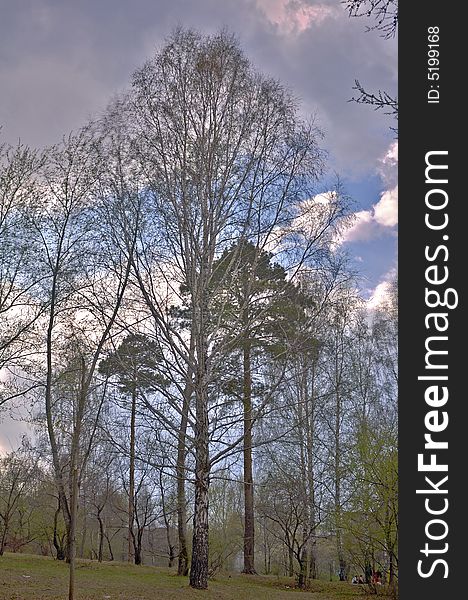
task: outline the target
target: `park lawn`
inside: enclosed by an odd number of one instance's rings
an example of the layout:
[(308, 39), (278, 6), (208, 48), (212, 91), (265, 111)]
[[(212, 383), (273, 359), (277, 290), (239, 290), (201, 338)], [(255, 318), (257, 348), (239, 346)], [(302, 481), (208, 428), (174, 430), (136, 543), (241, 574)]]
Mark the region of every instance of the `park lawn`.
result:
[[(170, 570), (145, 566), (138, 566), (115, 562), (104, 562), (100, 564), (93, 561), (77, 560), (77, 600), (188, 600), (193, 599), (222, 600), (368, 600), (373, 597), (366, 595), (363, 587), (346, 583), (315, 581), (310, 591), (295, 590), (291, 579), (262, 576), (220, 575), (210, 582), (208, 591), (200, 591), (189, 588), (187, 579), (178, 577)], [(22, 554), (5, 554), (0, 560), (0, 600), (67, 600), (68, 569), (66, 563), (55, 561), (51, 558)]]

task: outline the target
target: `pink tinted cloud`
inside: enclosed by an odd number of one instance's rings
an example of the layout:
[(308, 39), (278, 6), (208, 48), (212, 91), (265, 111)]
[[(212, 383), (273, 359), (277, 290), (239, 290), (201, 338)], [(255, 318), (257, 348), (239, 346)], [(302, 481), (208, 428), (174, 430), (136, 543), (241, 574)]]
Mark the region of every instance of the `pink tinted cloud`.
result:
[(256, 4), (263, 12), (270, 23), (277, 26), (281, 33), (288, 34), (300, 33), (308, 28), (313, 24), (319, 24), (327, 18), (333, 16), (336, 11), (332, 7), (319, 3), (312, 5), (302, 0), (256, 0)]

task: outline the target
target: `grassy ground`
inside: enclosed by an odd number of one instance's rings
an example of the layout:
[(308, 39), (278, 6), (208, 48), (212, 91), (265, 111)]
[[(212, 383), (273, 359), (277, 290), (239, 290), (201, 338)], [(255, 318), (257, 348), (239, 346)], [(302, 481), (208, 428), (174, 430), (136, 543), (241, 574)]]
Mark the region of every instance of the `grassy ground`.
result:
[[(178, 577), (168, 570), (144, 566), (137, 566), (120, 563), (99, 563), (88, 561), (78, 561), (77, 570), (77, 600), (188, 600), (192, 599), (215, 600), (372, 600), (375, 596), (366, 595), (364, 586), (357, 586), (347, 583), (315, 582), (310, 591), (293, 590), (293, 581), (285, 578), (258, 576), (244, 576), (237, 574), (216, 577), (210, 584), (207, 591), (192, 590), (188, 585), (187, 579)], [(65, 600), (67, 596), (67, 565), (49, 558), (29, 555), (5, 554), (0, 560), (0, 600)]]

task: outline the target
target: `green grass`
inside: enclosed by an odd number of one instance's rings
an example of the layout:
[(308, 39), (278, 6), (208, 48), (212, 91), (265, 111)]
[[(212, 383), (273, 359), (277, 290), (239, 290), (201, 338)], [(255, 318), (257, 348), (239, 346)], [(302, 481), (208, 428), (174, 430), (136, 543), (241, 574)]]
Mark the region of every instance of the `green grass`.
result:
[[(221, 575), (212, 580), (207, 591), (189, 589), (187, 578), (177, 577), (171, 570), (144, 566), (137, 566), (124, 563), (100, 563), (80, 559), (77, 563), (77, 600), (188, 600), (192, 599), (223, 600), (371, 600), (372, 596), (366, 595), (363, 586), (354, 586), (348, 583), (335, 583), (320, 581), (314, 582), (310, 591), (293, 590), (293, 581), (289, 579), (263, 576)], [(0, 560), (0, 600), (67, 600), (68, 569), (66, 564), (46, 557), (6, 553)]]

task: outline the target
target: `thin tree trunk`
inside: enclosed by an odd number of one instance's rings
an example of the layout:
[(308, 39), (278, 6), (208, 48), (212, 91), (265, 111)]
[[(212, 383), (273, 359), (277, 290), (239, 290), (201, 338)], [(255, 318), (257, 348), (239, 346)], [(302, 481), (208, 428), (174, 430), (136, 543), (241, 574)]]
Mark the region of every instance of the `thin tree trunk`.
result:
[(303, 548), (298, 554), (299, 569), (298, 584), (298, 588), (304, 588), (306, 584), (308, 572), (309, 556), (308, 550), (311, 531), (309, 530), (310, 524), (310, 512), (312, 508), (309, 504), (309, 495), (308, 462), (307, 445), (306, 441), (308, 425), (307, 418), (307, 411), (304, 409), (308, 399), (307, 378), (307, 373), (304, 364), (300, 364), (300, 384), (299, 388), (300, 392), (298, 400), (297, 412), (298, 428), (298, 438), (300, 450), (300, 469), (301, 473), (303, 501), (306, 511), (306, 518), (303, 523), (302, 530)]
[(198, 351), (198, 370), (195, 390), (196, 408), (195, 443), (196, 458), (195, 473), (195, 496), (193, 526), (192, 556), (190, 574), (190, 586), (197, 589), (208, 589), (208, 547), (209, 543), (208, 539), (209, 469), (210, 471), (209, 458), (208, 403), (205, 375), (206, 347), (204, 343), (200, 353)]
[(244, 413), (243, 418), (244, 429), (243, 433), (244, 485), (244, 564), (243, 573), (252, 574), (256, 574), (254, 563), (254, 506), (253, 483), (252, 450), (252, 390), (250, 344), (247, 333), (244, 343), (243, 356), (243, 409)]
[(186, 442), (186, 437), (188, 421), (188, 416), (193, 387), (192, 379), (193, 377), (193, 370), (192, 366), (194, 357), (194, 336), (192, 330), (191, 334), (189, 356), (187, 368), (186, 381), (183, 397), (182, 415), (178, 435), (178, 448), (176, 469), (177, 481), (177, 511), (178, 533), (178, 569), (177, 574), (181, 576), (187, 576), (189, 569), (189, 560), (188, 555), (186, 526), (187, 520), (185, 482)]
[(294, 559), (293, 550), (289, 545), (288, 547), (288, 576), (293, 578), (294, 574)]
[(97, 515), (97, 517), (99, 525), (99, 541), (98, 558), (98, 562), (102, 562), (103, 558), (104, 533), (104, 525), (103, 521), (101, 517), (101, 510), (98, 510)]
[[(346, 562), (344, 556), (342, 529), (341, 490), (341, 481), (336, 468), (335, 470), (335, 508), (336, 530), (336, 543), (339, 566), (339, 577), (340, 581), (346, 581)], [(336, 456), (337, 463), (339, 462), (339, 450), (335, 450), (338, 452)]]
[(160, 480), (161, 502), (162, 506), (163, 520), (165, 525), (166, 535), (166, 542), (167, 542), (169, 558), (168, 567), (172, 568), (175, 556), (174, 555), (174, 546), (172, 542), (171, 531), (171, 526), (170, 521), (167, 514), (166, 507), (166, 503), (164, 489), (164, 483), (162, 479), (162, 471), (160, 471)]
[(395, 574), (395, 562), (394, 543), (392, 542), (391, 531), (391, 508), (387, 502), (386, 511), (385, 523), (386, 535), (386, 545), (388, 554), (389, 564), (389, 584), (393, 586)]
[(136, 391), (136, 381), (134, 380), (132, 388), (131, 407), (130, 434), (130, 453), (129, 476), (129, 488), (128, 511), (128, 562), (132, 561), (134, 557), (133, 548), (133, 534), (134, 514), (135, 492), (135, 432), (136, 410), (136, 400), (137, 396)]
[(80, 447), (81, 431), (86, 401), (87, 386), (85, 385), (86, 377), (86, 368), (84, 358), (81, 357), (81, 366), (80, 389), (78, 397), (78, 405), (74, 425), (70, 455), (70, 465), (71, 469), (70, 474), (70, 526), (68, 542), (69, 584), (69, 600), (74, 600), (75, 596), (75, 573), (76, 551), (76, 539), (79, 486), (79, 468), (78, 463), (80, 451)]
[[(87, 512), (85, 509), (83, 512), (83, 525), (81, 539), (80, 549), (80, 553), (79, 554), (80, 558), (84, 558), (84, 553), (86, 541), (87, 533)], [(83, 504), (85, 507), (86, 500), (83, 492), (82, 502), (83, 500)]]
[(269, 571), (270, 557), (269, 547), (267, 539), (265, 522), (265, 518), (263, 518), (262, 525), (263, 538), (264, 552), (264, 566), (265, 574), (269, 575), (270, 569)]
[(5, 516), (4, 521), (4, 525), (3, 530), (2, 537), (0, 541), (0, 556), (3, 556), (5, 547), (6, 539), (9, 523), (9, 518)]
[(62, 509), (67, 537), (67, 560), (69, 559), (68, 552), (68, 540), (70, 536), (70, 509), (68, 504), (60, 461), (57, 440), (55, 435), (52, 411), (52, 379), (53, 373), (52, 350), (52, 340), (55, 321), (55, 312), (57, 289), (57, 281), (59, 265), (59, 259), (61, 255), (62, 241), (62, 237), (57, 252), (56, 264), (53, 271), (53, 275), (51, 293), (51, 303), (49, 311), (49, 318), (46, 339), (46, 368), (45, 405), (48, 435), (50, 443), (54, 470), (54, 476), (57, 488), (59, 499), (59, 505)]
[(114, 555), (112, 549), (111, 541), (108, 535), (106, 535), (106, 539), (108, 547), (109, 553), (109, 560), (112, 561), (114, 560)]
[(317, 579), (316, 556), (316, 536), (315, 532), (317, 525), (316, 520), (315, 497), (315, 479), (313, 457), (314, 459), (315, 425), (315, 359), (313, 357), (310, 390), (307, 386), (305, 408), (306, 428), (307, 467), (308, 493), (309, 523), (310, 535), (308, 545), (308, 577), (312, 579)]
[(169, 547), (169, 556), (168, 567), (171, 568), (173, 567), (175, 558), (174, 548), (171, 544)]
[(70, 530), (68, 542), (69, 575), (69, 591), (68, 600), (75, 600), (75, 573), (76, 551), (76, 528), (77, 520), (78, 498), (78, 468), (76, 464), (72, 464), (72, 481), (70, 503), (71, 513), (70, 526)]
[[(189, 404), (187, 394), (184, 392), (183, 409), (178, 436), (178, 449), (176, 470), (177, 478), (177, 513), (178, 535), (178, 567), (177, 574), (181, 576), (186, 576), (189, 570), (186, 527), (187, 516), (186, 507), (185, 478), (186, 442), (186, 435), (187, 429)], [(185, 391), (187, 393), (187, 385)]]
[(134, 546), (135, 560), (135, 564), (138, 565), (142, 564), (142, 544), (143, 528), (138, 527), (137, 535), (136, 538)]
[[(341, 475), (340, 471), (341, 453), (339, 434), (337, 429), (335, 436), (335, 508), (336, 530), (336, 541), (337, 553), (339, 564), (339, 577), (340, 581), (346, 581), (346, 562), (344, 556), (342, 533), (342, 521), (341, 498)], [(337, 409), (337, 416), (336, 421), (339, 422), (339, 412)]]
[[(334, 447), (334, 455), (335, 461), (334, 465), (335, 505), (336, 546), (339, 565), (339, 580), (344, 582), (347, 578), (347, 567), (344, 555), (342, 528), (342, 515), (341, 496), (342, 474), (341, 463), (342, 459), (341, 454), (341, 431), (342, 409), (341, 384), (342, 367), (342, 354), (339, 353), (339, 349), (335, 347), (335, 393), (336, 397), (335, 416)], [(342, 342), (340, 337), (340, 350)]]

